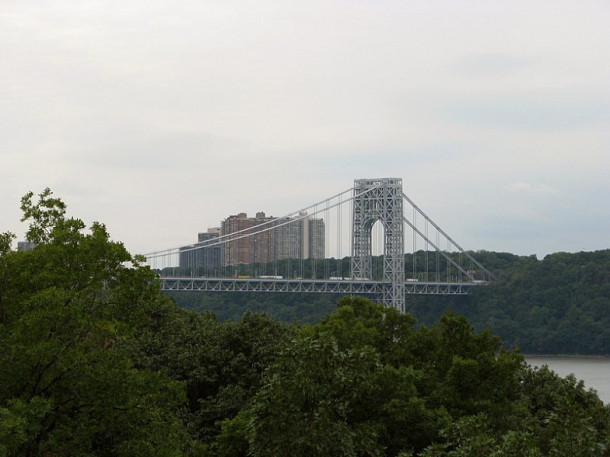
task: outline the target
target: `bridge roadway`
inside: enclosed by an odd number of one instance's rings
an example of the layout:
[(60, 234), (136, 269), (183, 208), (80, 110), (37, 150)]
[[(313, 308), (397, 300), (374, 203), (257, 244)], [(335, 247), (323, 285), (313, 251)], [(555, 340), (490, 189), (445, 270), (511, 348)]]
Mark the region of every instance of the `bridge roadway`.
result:
[[(330, 293), (356, 295), (383, 295), (383, 291), (388, 282), (370, 280), (336, 279), (322, 279), (318, 280), (306, 279), (276, 279), (254, 278), (219, 278), (197, 277), (160, 277), (161, 291), (222, 292), (277, 292), (300, 293)], [(467, 295), (470, 288), (484, 284), (483, 282), (429, 282), (405, 281), (405, 295)]]

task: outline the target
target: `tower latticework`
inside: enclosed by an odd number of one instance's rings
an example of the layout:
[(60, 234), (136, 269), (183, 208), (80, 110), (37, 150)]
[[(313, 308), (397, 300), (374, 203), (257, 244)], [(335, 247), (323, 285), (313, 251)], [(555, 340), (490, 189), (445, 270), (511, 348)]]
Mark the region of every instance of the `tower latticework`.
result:
[(384, 178), (382, 179), (359, 179), (354, 181), (353, 198), (352, 272), (353, 279), (373, 279), (372, 262), (372, 245), (371, 241), (373, 225), (379, 220), (383, 226), (384, 232), (383, 278), (384, 283), (383, 292), (383, 303), (387, 306), (391, 306), (405, 313), (404, 235), (402, 179), (396, 178)]

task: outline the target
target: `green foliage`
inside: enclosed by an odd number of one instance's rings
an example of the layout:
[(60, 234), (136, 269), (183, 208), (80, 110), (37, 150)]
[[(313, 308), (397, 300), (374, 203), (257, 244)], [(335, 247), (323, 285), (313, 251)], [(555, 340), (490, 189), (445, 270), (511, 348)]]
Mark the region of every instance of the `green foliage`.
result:
[[(269, 383), (258, 393), (253, 411), (254, 421), (252, 451), (255, 456), (350, 456), (359, 454), (383, 456), (383, 450), (378, 439), (381, 425), (369, 414), (377, 401), (384, 400), (384, 377), (388, 376), (372, 349), (341, 351), (332, 337), (326, 336), (315, 338), (300, 336), (295, 339), (269, 374)], [(402, 384), (405, 393), (409, 391), (408, 376), (400, 372)], [(399, 373), (391, 373), (398, 377)]]
[(552, 254), (539, 261), (535, 256), (521, 257), (504, 253), (478, 252), (472, 254), (496, 274), (497, 280), (487, 286), (474, 288), (469, 296), (455, 297), (412, 296), (407, 299), (407, 310), (421, 322), (429, 326), (438, 321), (442, 315), (450, 311), (466, 316), (476, 329), (489, 329), (501, 338), (506, 347), (517, 348), (528, 354), (577, 354), (610, 355), (610, 249), (592, 252), (566, 253)]
[[(593, 393), (584, 391), (582, 384), (528, 367), (518, 353), (504, 351), (499, 339), (487, 331), (477, 333), (464, 317), (447, 313), (432, 327), (414, 327), (414, 319), (360, 298), (343, 298), (336, 313), (312, 327), (304, 326), (267, 373), (267, 382), (255, 397), (249, 429), (242, 428), (242, 440), (250, 436), (250, 451), (253, 456), (281, 455), (408, 456), (481, 456), (606, 455), (609, 429), (610, 412)], [(576, 455), (573, 442), (580, 443)]]
[(475, 290), (468, 305), (460, 309), (477, 328), (489, 328), (500, 337), (508, 347), (518, 347), (525, 353), (566, 354), (610, 354), (610, 250), (583, 252), (572, 254), (563, 253), (551, 254), (540, 261), (530, 257), (520, 259), (504, 271), (497, 282), (489, 286)]
[(51, 241), (54, 232), (60, 234), (66, 221), (64, 217), (66, 210), (66, 206), (61, 199), (52, 198), (52, 192), (49, 188), (45, 188), (45, 190), (38, 195), (39, 199), (37, 203), (33, 202), (34, 192), (28, 192), (21, 200), (21, 208), (23, 215), (21, 221), (30, 221), (29, 229), (26, 234), (26, 238), (30, 241), (36, 243), (42, 243)]
[(11, 248), (12, 241), (14, 240), (15, 236), (13, 233), (9, 232), (3, 232), (5, 233), (0, 233), (0, 256), (4, 256), (8, 254), (10, 252)]
[(212, 314), (201, 315), (188, 312), (182, 312), (162, 321), (162, 325), (152, 327), (144, 332), (133, 344), (132, 351), (139, 367), (151, 370), (162, 370), (174, 379), (185, 382), (187, 401), (183, 417), (191, 435), (204, 442), (211, 442), (219, 432), (223, 421), (234, 418), (250, 401), (260, 386), (263, 372), (275, 359), (291, 331), (289, 327), (271, 319), (265, 315), (246, 314), (241, 321), (220, 323)]
[(34, 205), (31, 192), (21, 201), (25, 220), (30, 220), (29, 239), (38, 243), (34, 250), (21, 253), (3, 250), (1, 259), (0, 292), (0, 392), (1, 450), (9, 456), (62, 455), (113, 455), (130, 456), (181, 455), (187, 436), (177, 414), (185, 399), (182, 384), (159, 372), (136, 369), (125, 348), (137, 332), (148, 324), (145, 314), (168, 301), (158, 292), (152, 271), (135, 264), (128, 268), (125, 263), (134, 261), (121, 244), (112, 242), (104, 226), (95, 222), (86, 234), (81, 220), (64, 218), (65, 206), (60, 200), (51, 198), (48, 188), (40, 196), (40, 201)]
[(585, 390), (583, 383), (572, 376), (561, 378), (546, 367), (535, 370), (528, 367), (521, 374), (523, 400), (533, 418), (531, 429), (538, 439), (540, 449), (549, 455), (569, 455), (582, 456), (607, 455), (610, 432), (610, 422), (609, 407), (603, 405), (599, 399), (593, 392)]
[[(497, 391), (510, 384), (495, 377), (504, 373), (501, 369), (475, 372), (473, 382), (489, 385), (486, 389), (477, 390), (459, 380), (455, 368), (461, 366), (457, 355), (486, 359), (488, 365), (502, 365), (506, 358), (495, 358), (498, 341), (486, 334), (475, 335), (463, 317), (447, 316), (437, 328), (414, 330), (414, 319), (391, 309), (380, 307), (362, 298), (343, 298), (340, 303), (338, 311), (314, 327), (304, 327), (269, 371), (268, 382), (258, 394), (253, 409), (251, 450), (254, 456), (277, 455), (397, 455), (401, 452), (420, 451), (440, 438), (439, 432), (454, 418), (459, 419), (468, 410), (510, 411)], [(451, 382), (459, 384), (458, 393)]]
[(173, 291), (166, 294), (172, 298), (181, 306), (187, 309), (202, 313), (211, 312), (221, 321), (239, 321), (247, 313), (266, 313), (274, 319), (289, 323), (296, 322), (314, 324), (336, 310), (338, 297), (336, 294), (282, 293), (263, 293), (259, 292), (247, 293), (232, 293), (228, 292), (214, 293), (205, 293), (177, 292)]
[[(517, 256), (513, 254), (484, 251), (470, 253), (496, 275), (496, 280), (488, 286), (474, 288), (469, 296), (409, 296), (406, 303), (407, 311), (421, 323), (431, 326), (449, 311), (466, 316), (476, 329), (481, 330), (488, 328), (502, 339), (506, 347), (517, 348), (528, 354), (587, 354), (610, 355), (610, 249), (595, 252), (565, 253), (552, 254), (539, 261), (535, 256)], [(268, 313), (274, 318), (288, 322), (296, 321), (313, 324), (321, 321), (335, 309), (336, 295), (288, 294), (240, 294), (222, 293), (194, 294), (190, 292), (173, 292), (169, 294), (183, 307), (201, 312), (211, 311), (221, 320), (239, 320), (245, 312)], [(422, 269), (427, 263), (419, 258), (417, 265), (419, 275), (426, 275)], [(406, 264), (411, 266), (412, 256), (405, 255)], [(416, 256), (422, 257), (426, 254), (421, 250)], [(429, 269), (434, 270), (434, 263), (429, 263)], [(345, 265), (343, 271), (349, 271), (349, 266)]]
[[(110, 237), (103, 224), (95, 223), (87, 230), (81, 220), (65, 218), (65, 205), (46, 189), (35, 204), (31, 192), (21, 201), (25, 220), (30, 221), (29, 239), (38, 243), (31, 252), (11, 251), (12, 234), (0, 235), (0, 456), (190, 456), (194, 457), (281, 456), (398, 456), (402, 457), (515, 456), (610, 456), (610, 409), (573, 377), (560, 378), (546, 368), (532, 369), (518, 352), (505, 350), (500, 339), (487, 330), (475, 330), (491, 312), (501, 328), (514, 328), (496, 306), (485, 304), (484, 295), (516, 283), (526, 288), (541, 284), (565, 286), (552, 307), (545, 305), (549, 292), (541, 289), (536, 306), (526, 310), (532, 320), (553, 322), (558, 335), (565, 335), (565, 322), (584, 321), (588, 326), (590, 312), (603, 321), (606, 301), (588, 293), (606, 293), (608, 272), (597, 268), (600, 256), (553, 255), (543, 261), (486, 253), (499, 266), (513, 265), (496, 284), (468, 303), (483, 315), (474, 326), (462, 314), (444, 313), (430, 325), (417, 325), (416, 319), (359, 297), (343, 297), (334, 312), (324, 312), (310, 324), (283, 324), (267, 315), (247, 312), (243, 302), (232, 310), (234, 320), (221, 320), (213, 314), (183, 310), (159, 291), (155, 274)], [(286, 299), (287, 307), (298, 308), (300, 299)], [(570, 287), (577, 278), (588, 292)], [(511, 312), (526, 312), (514, 303), (508, 301)], [(438, 302), (443, 312), (452, 307), (451, 302)], [(327, 296), (316, 305), (327, 306)], [(205, 304), (192, 302), (194, 310)]]

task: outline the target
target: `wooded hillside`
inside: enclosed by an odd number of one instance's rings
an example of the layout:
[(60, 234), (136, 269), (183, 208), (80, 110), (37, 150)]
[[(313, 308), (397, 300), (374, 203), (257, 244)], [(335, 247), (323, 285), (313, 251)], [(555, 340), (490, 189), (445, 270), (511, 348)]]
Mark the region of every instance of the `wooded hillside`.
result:
[(508, 254), (483, 253), (483, 262), (497, 272), (498, 279), (488, 286), (475, 289), (470, 297), (463, 299), (440, 298), (411, 300), (410, 312), (422, 322), (430, 323), (436, 321), (439, 315), (451, 309), (466, 316), (477, 329), (489, 328), (495, 334), (499, 335), (508, 347), (521, 349), (523, 353), (540, 354), (610, 354), (610, 249), (592, 252), (568, 253), (556, 253), (539, 260), (534, 257), (519, 257)]
[[(507, 347), (518, 348), (529, 354), (610, 354), (610, 249), (594, 252), (556, 253), (539, 260), (534, 256), (523, 257), (507, 253), (479, 252), (472, 254), (497, 275), (497, 280), (488, 286), (475, 288), (469, 297), (407, 296), (407, 311), (420, 322), (429, 325), (438, 321), (441, 315), (450, 311), (466, 316), (477, 330), (489, 329), (501, 337)], [(295, 320), (314, 324), (334, 310), (338, 296), (311, 294), (269, 294), (251, 293), (194, 294), (188, 293), (169, 294), (186, 308), (214, 312), (220, 320), (237, 320), (247, 311), (268, 313), (275, 318), (288, 322)]]
[(518, 351), (505, 350), (500, 339), (488, 330), (477, 332), (463, 315), (445, 313), (432, 326), (420, 325), (413, 317), (357, 297), (343, 297), (331, 313), (314, 325), (282, 323), (263, 314), (244, 313), (237, 321), (219, 321), (213, 314), (187, 311), (160, 292), (155, 273), (111, 239), (104, 225), (96, 222), (88, 229), (81, 220), (65, 217), (65, 205), (46, 189), (35, 203), (32, 193), (22, 199), (23, 218), (31, 224), (27, 237), (37, 245), (28, 253), (11, 250), (12, 233), (0, 234), (0, 456), (15, 457), (91, 456), (96, 457), (316, 457), (339, 456), (352, 457), (593, 456), (610, 456), (610, 409), (573, 377), (561, 378), (545, 368), (530, 368)]

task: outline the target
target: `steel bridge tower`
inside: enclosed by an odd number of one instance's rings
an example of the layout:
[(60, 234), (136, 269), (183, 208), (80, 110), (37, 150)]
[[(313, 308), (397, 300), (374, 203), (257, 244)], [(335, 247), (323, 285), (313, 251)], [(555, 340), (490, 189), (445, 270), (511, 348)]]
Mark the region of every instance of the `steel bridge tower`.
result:
[(376, 221), (380, 221), (384, 229), (383, 284), (383, 303), (405, 313), (404, 235), (402, 178), (383, 178), (381, 179), (359, 179), (354, 181), (353, 198), (352, 260), (351, 265), (353, 279), (373, 279), (372, 262), (372, 246), (371, 242), (372, 228)]

